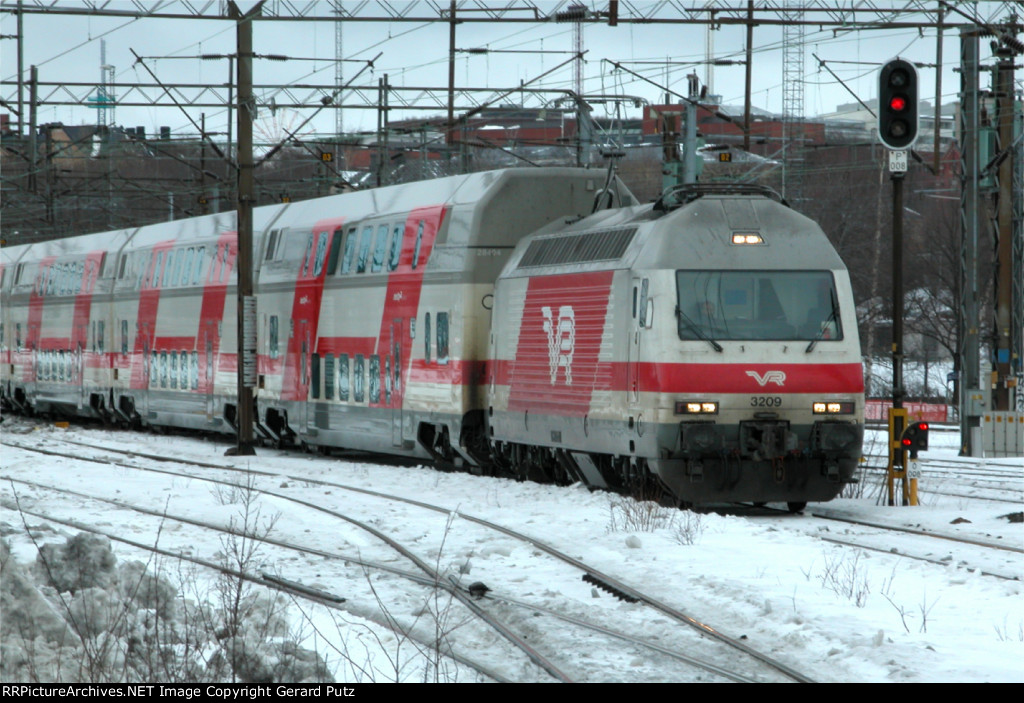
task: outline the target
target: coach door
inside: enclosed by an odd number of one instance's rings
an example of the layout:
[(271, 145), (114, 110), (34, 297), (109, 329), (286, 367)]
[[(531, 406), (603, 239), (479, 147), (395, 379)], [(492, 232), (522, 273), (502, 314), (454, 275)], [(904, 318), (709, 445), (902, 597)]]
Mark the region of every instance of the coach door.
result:
[(393, 446), (402, 446), (403, 401), (404, 393), (402, 382), (402, 348), (412, 348), (408, 343), (408, 331), (401, 318), (395, 318), (392, 323), (390, 352), (385, 364), (385, 370), (389, 371), (386, 383), (385, 390), (389, 398), (389, 404), (392, 409), (392, 436)]
[(640, 278), (633, 278), (630, 295), (631, 307), (631, 317), (629, 323), (629, 337), (627, 375), (627, 401), (630, 406), (638, 405), (639, 401), (639, 359), (640, 351), (642, 311), (641, 299), (646, 297), (646, 291), (641, 295), (642, 286)]
[(78, 342), (75, 346), (73, 362), (77, 376), (78, 390), (77, 407), (79, 411), (84, 407), (88, 393), (85, 372), (85, 355), (83, 352), (82, 342)]
[(308, 411), (308, 407), (311, 402), (310, 370), (311, 358), (311, 349), (310, 328), (307, 320), (299, 320), (295, 322), (296, 332), (300, 339), (299, 382), (301, 402), (297, 404), (295, 411), (298, 415), (294, 419), (293, 426), (304, 432), (308, 430), (307, 421), (311, 417)]

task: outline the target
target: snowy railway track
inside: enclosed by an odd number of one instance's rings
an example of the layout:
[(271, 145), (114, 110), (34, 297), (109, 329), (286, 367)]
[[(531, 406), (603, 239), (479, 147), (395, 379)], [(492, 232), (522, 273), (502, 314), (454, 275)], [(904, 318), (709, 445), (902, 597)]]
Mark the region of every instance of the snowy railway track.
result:
[[(809, 512), (810, 517), (867, 528), (871, 531), (861, 531), (852, 536), (817, 535), (824, 541), (893, 554), (897, 554), (912, 559), (948, 566), (956, 566), (1001, 579), (1019, 581), (1023, 579), (1020, 570), (1021, 560), (1018, 555), (1024, 554), (1024, 548), (1008, 544), (981, 540), (916, 528), (904, 525), (896, 525), (858, 519), (843, 514), (841, 510), (821, 506)], [(893, 534), (914, 537), (913, 552), (905, 546), (894, 547), (890, 539)], [(936, 549), (936, 544), (941, 542), (958, 544), (957, 552)], [(935, 555), (944, 552), (942, 556)]]
[[(759, 665), (787, 680), (809, 682), (809, 677), (733, 638), (723, 635), (714, 628), (554, 548), (539, 540), (482, 519), (459, 513), (459, 518), (525, 542), (582, 571), (587, 578), (624, 597), (651, 606), (671, 619), (694, 628), (704, 637), (710, 638), (757, 661)], [(94, 450), (142, 459), (173, 462), (205, 469), (234, 471), (314, 484), (358, 493), (391, 501), (397, 501), (443, 514), (452, 514), (451, 509), (389, 494), (327, 481), (238, 467), (149, 454), (107, 447), (90, 447)], [(89, 461), (105, 462), (126, 468), (169, 474), (191, 479), (214, 480), (207, 477), (98, 458), (88, 459), (76, 454), (7, 442), (11, 446), (17, 446), (23, 449)], [(738, 674), (704, 661), (687, 658), (690, 665), (701, 667), (727, 679), (740, 681), (767, 680), (763, 675), (751, 679), (747, 674)], [(568, 681), (569, 677), (526, 645), (523, 649), (534, 662), (556, 679)], [(459, 589), (454, 589), (453, 594), (480, 617), (484, 617), (478, 602)], [(438, 584), (441, 576), (431, 567), (410, 553), (409, 558), (428, 575), (430, 583)], [(314, 509), (323, 510), (350, 522), (354, 519), (303, 501), (296, 501)], [(285, 500), (296, 500), (283, 494), (260, 490), (264, 494)], [(666, 650), (660, 645), (634, 638), (636, 644)], [(486, 599), (520, 604), (512, 599), (490, 595)], [(373, 528), (365, 526), (379, 538), (388, 541), (388, 537)], [(572, 617), (550, 612), (547, 614), (566, 620)], [(62, 439), (71, 445), (86, 446), (90, 445)], [(623, 633), (609, 633), (612, 637), (624, 637)], [(668, 655), (680, 659), (680, 652)], [(578, 626), (593, 627), (579, 621)], [(743, 667), (749, 670), (749, 662)]]
[[(122, 501), (0, 475), (2, 480), (98, 502), (164, 520), (169, 520), (220, 533), (242, 537), (287, 550), (355, 565), (368, 570), (386, 572), (428, 588), (438, 588), (449, 593), (463, 588), (456, 582), (435, 581), (430, 577), (385, 563), (366, 560), (359, 556), (336, 553), (258, 535), (245, 534), (237, 529), (134, 505)], [(181, 552), (167, 550), (138, 542), (73, 521), (19, 506), (18, 511), (27, 515), (65, 525), (164, 556), (180, 559), (239, 578), (337, 609), (346, 598), (266, 573), (250, 574)], [(581, 618), (506, 596), (486, 594), (482, 598), (557, 619), (591, 633), (600, 633), (620, 641), (636, 645), (735, 682), (755, 684), (758, 680), (729, 670), (708, 661), (698, 659), (649, 640), (588, 622)], [(508, 682), (505, 678), (490, 668), (448, 649), (447, 655), (498, 682)], [(396, 630), (394, 619), (378, 618), (376, 622)], [(414, 637), (411, 630), (399, 630), (402, 636)], [(431, 643), (423, 641), (422, 645), (430, 647)], [(364, 612), (354, 613), (365, 617)]]

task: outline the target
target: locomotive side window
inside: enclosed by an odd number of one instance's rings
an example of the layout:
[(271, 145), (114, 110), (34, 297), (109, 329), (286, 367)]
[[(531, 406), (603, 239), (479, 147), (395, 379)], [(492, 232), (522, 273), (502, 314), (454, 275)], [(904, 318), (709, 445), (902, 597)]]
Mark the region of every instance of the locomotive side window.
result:
[(352, 379), (353, 383), (353, 400), (360, 403), (364, 401), (365, 396), (364, 391), (364, 356), (360, 354), (356, 354), (354, 359)]
[(449, 364), (449, 324), (449, 315), (445, 312), (439, 312), (437, 315), (437, 328), (436, 332), (437, 340), (437, 363), (444, 365)]
[(121, 320), (121, 355), (128, 355), (128, 320)]
[(388, 224), (382, 224), (378, 226), (371, 267), (371, 273), (378, 273), (382, 271), (384, 266), (385, 255), (387, 250), (387, 240), (389, 229)]
[(372, 240), (373, 229), (373, 225), (368, 225), (363, 228), (360, 241), (357, 263), (357, 273), (364, 273), (366, 270), (370, 252), (370, 248)]
[(97, 327), (97, 347), (98, 353), (103, 354), (105, 350), (104, 340), (105, 341), (105, 320), (99, 320)]
[(680, 340), (755, 340), (790, 341), (823, 339), (842, 340), (842, 327), (833, 277), (830, 271), (677, 271), (678, 292), (677, 316)]
[(349, 358), (348, 354), (343, 354), (338, 357), (338, 400), (347, 402), (349, 399), (349, 389), (350, 385), (349, 376)]
[(401, 247), (404, 237), (404, 225), (401, 223), (396, 223), (393, 227), (393, 231), (388, 261), (388, 271), (395, 271), (398, 266), (400, 257)]
[(414, 249), (412, 261), (412, 268), (415, 269), (418, 267), (423, 235), (425, 226), (425, 220), (420, 220), (418, 225)]

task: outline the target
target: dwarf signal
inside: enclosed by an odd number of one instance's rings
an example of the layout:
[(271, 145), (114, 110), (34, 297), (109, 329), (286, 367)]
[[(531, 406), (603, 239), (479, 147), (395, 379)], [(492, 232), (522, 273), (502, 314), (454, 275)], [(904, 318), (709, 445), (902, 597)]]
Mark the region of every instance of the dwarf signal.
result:
[(902, 433), (900, 442), (903, 449), (910, 452), (913, 457), (916, 457), (918, 451), (928, 450), (928, 443), (929, 423), (921, 421), (909, 425)]

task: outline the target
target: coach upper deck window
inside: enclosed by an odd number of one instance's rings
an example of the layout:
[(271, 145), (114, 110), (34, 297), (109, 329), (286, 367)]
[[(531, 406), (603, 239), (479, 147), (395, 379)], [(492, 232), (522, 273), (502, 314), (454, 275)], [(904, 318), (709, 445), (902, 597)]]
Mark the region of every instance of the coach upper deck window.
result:
[(377, 233), (374, 248), (371, 269), (371, 273), (378, 273), (383, 270), (387, 248), (387, 240), (390, 227), (386, 224), (380, 224), (377, 229)]
[(327, 275), (334, 275), (336, 271), (338, 261), (340, 257), (341, 246), (342, 228), (338, 226), (333, 233), (331, 239), (330, 250), (327, 267)]
[(344, 256), (340, 273), (347, 274), (351, 271), (354, 255), (356, 248), (357, 232), (357, 228), (353, 226), (349, 228), (345, 241)]
[(366, 271), (372, 241), (373, 225), (366, 225), (363, 229), (361, 235), (357, 263), (357, 273), (362, 273)]
[(418, 225), (412, 260), (412, 268), (415, 269), (418, 267), (423, 235), (425, 227), (425, 221), (420, 219)]
[(388, 262), (388, 271), (394, 271), (398, 268), (400, 257), (401, 247), (404, 237), (404, 225), (401, 223), (396, 223), (393, 227), (393, 231)]
[(201, 276), (205, 262), (205, 246), (199, 246), (196, 251), (196, 257), (195, 266), (192, 283), (194, 285), (198, 285), (203, 276)]

